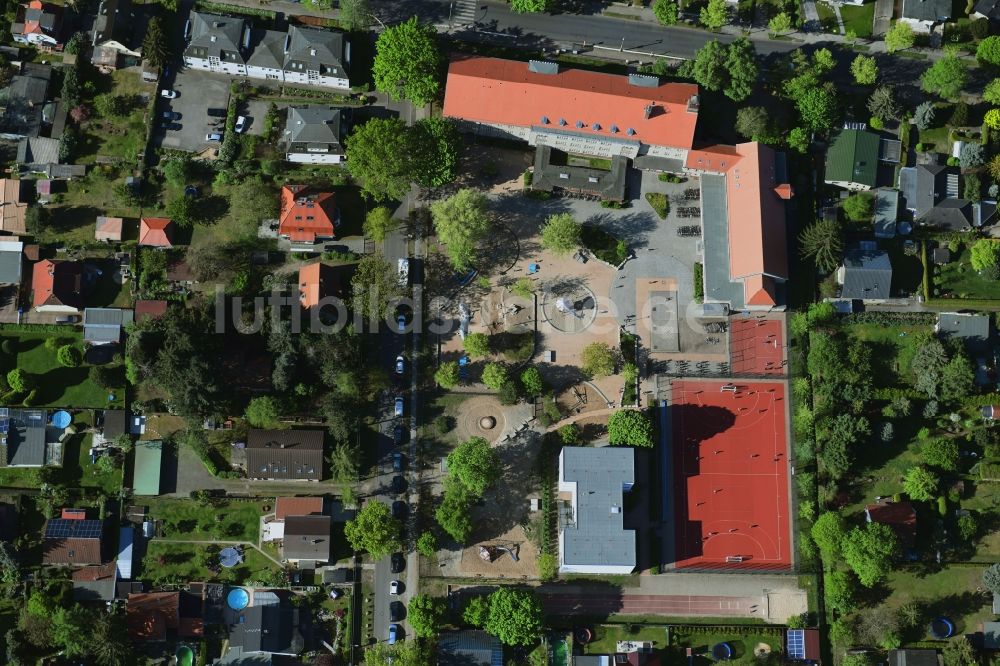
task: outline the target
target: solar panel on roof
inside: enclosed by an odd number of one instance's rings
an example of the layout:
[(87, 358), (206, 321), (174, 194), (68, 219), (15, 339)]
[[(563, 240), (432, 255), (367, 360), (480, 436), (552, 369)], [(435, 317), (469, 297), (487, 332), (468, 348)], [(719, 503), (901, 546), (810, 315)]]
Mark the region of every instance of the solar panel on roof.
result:
[(46, 526), (45, 535), (46, 538), (100, 538), (103, 527), (101, 520), (94, 520), (51, 519)]
[(802, 660), (805, 659), (805, 638), (804, 630), (798, 629), (791, 629), (787, 631), (787, 647), (789, 658)]

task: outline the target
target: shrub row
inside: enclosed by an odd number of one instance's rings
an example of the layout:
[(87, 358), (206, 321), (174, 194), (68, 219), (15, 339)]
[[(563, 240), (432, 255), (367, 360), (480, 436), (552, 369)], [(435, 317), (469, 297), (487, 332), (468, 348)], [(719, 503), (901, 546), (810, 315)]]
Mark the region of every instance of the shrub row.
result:
[(930, 325), (936, 323), (936, 317), (935, 313), (917, 312), (895, 312), (866, 311), (843, 315), (843, 322), (849, 324), (903, 325)]
[(694, 298), (696, 303), (703, 303), (704, 299), (703, 265), (699, 262), (695, 262), (693, 270), (694, 288)]

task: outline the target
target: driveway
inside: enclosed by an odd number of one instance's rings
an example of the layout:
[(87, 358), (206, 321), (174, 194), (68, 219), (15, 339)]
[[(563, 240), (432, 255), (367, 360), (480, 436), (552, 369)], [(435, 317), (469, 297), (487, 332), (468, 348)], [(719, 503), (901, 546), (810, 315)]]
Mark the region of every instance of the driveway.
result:
[(163, 111), (173, 111), (181, 114), (181, 118), (175, 122), (182, 127), (176, 131), (159, 129), (159, 119), (154, 135), (154, 145), (165, 148), (198, 153), (211, 145), (204, 138), (211, 129), (206, 109), (213, 108), (226, 109), (228, 105), (230, 85), (233, 79), (229, 77), (197, 70), (184, 69), (176, 74), (173, 88), (180, 94), (174, 99), (157, 98), (157, 119), (162, 118)]

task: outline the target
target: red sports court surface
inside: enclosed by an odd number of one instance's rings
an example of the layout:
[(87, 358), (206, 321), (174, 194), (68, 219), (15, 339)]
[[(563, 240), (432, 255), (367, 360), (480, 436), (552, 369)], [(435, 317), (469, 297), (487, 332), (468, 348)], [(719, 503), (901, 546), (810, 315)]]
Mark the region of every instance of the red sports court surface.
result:
[(784, 347), (782, 322), (777, 320), (751, 319), (733, 319), (730, 323), (730, 356), (732, 372), (737, 375), (785, 375), (785, 368), (782, 363)]
[(676, 563), (677, 568), (723, 568), (788, 569), (791, 565), (788, 471), (784, 384), (780, 382), (700, 381), (683, 380), (672, 382), (671, 421), (675, 487)]

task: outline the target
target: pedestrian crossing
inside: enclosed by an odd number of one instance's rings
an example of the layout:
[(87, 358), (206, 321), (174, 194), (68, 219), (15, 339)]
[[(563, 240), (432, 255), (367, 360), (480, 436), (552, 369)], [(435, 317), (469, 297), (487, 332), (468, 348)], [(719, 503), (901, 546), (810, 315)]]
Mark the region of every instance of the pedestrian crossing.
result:
[(477, 0), (455, 0), (452, 7), (451, 20), (452, 25), (466, 25), (475, 23), (476, 19), (477, 4)]

